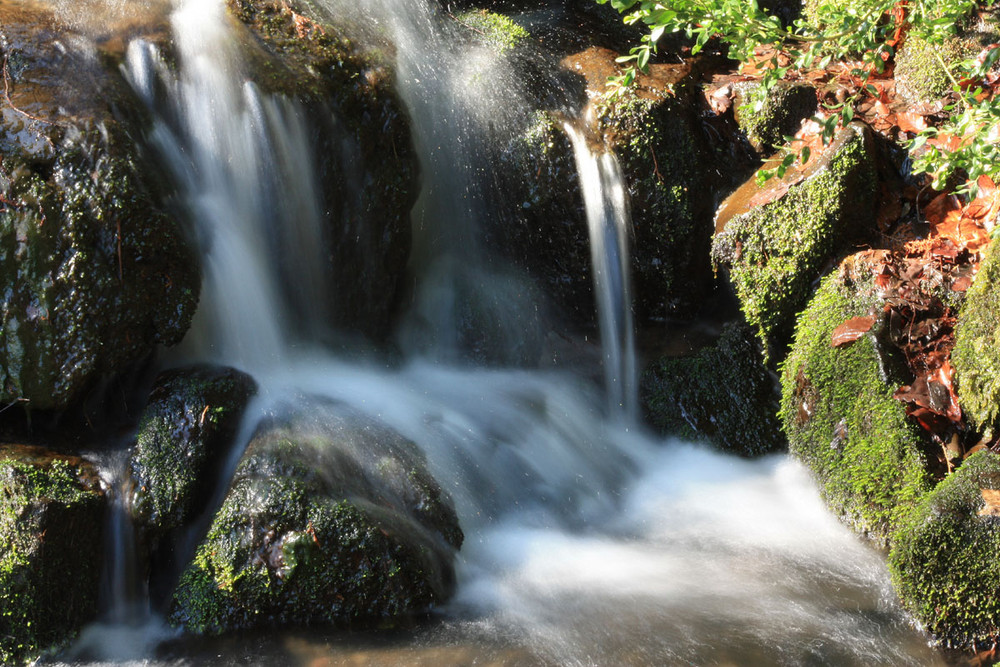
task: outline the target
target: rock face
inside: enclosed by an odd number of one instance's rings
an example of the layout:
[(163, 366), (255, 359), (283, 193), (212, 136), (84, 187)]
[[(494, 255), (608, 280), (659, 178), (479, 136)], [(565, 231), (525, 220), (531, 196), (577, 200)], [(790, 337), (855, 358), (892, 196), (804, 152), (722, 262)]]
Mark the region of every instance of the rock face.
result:
[(449, 597), (454, 584), (452, 556), (463, 540), (452, 505), (427, 470), (419, 449), (396, 433), (340, 406), (313, 404), (285, 420), (261, 428), (248, 447), (227, 496), (193, 562), (183, 574), (175, 596), (173, 620), (192, 632), (213, 634), (236, 629), (291, 624), (384, 623), (407, 613), (419, 612)]
[(783, 179), (774, 180), (762, 188), (752, 179), (726, 200), (719, 209), (711, 252), (714, 263), (726, 268), (748, 322), (757, 328), (769, 354), (781, 351), (790, 334), (795, 315), (803, 309), (811, 294), (811, 286), (828, 265), (852, 245), (870, 236), (874, 229), (876, 173), (869, 132), (864, 126), (853, 124), (842, 130), (821, 156), (812, 158), (803, 171), (789, 170)]
[(199, 366), (168, 371), (158, 377), (140, 421), (130, 467), (134, 488), (130, 505), (135, 520), (152, 533), (159, 534), (181, 527), (203, 509), (210, 497), (222, 464), (232, 445), (248, 402), (256, 392), (256, 384), (251, 377), (234, 369)]
[(663, 432), (687, 439), (705, 439), (720, 449), (745, 456), (757, 455), (780, 448), (784, 442), (776, 416), (779, 400), (777, 383), (765, 367), (759, 345), (751, 328), (741, 324), (734, 324), (726, 327), (716, 343), (687, 358), (665, 358), (653, 364), (643, 375), (641, 383), (642, 401), (650, 422)]
[(733, 104), (737, 123), (746, 134), (753, 148), (764, 157), (768, 157), (785, 142), (784, 137), (793, 135), (800, 129), (802, 121), (812, 117), (815, 113), (818, 105), (816, 91), (811, 85), (799, 84), (791, 84), (780, 82), (769, 91), (760, 108), (754, 106), (752, 98), (756, 89), (761, 84), (754, 82), (743, 82), (734, 84)]
[(176, 344), (188, 327), (197, 302), (200, 278), (197, 262), (176, 221), (167, 214), (156, 173), (139, 160), (142, 119), (130, 111), (136, 108), (131, 92), (113, 67), (105, 69), (99, 54), (73, 47), (78, 41), (45, 10), (21, 3), (5, 3), (0, 9), (0, 55), (9, 103), (0, 110), (0, 293), (0, 403), (18, 400), (37, 410), (65, 409), (97, 380), (120, 372), (161, 345)]
[[(823, 281), (813, 300), (799, 318), (791, 350), (783, 365), (781, 419), (791, 452), (812, 470), (830, 507), (863, 534), (885, 544), (900, 521), (931, 486), (925, 458), (923, 437), (915, 423), (908, 419), (904, 405), (892, 395), (908, 379), (889, 340), (889, 322), (874, 284), (875, 273), (862, 254)], [(871, 330), (849, 345), (833, 347), (833, 331), (852, 318), (870, 316), (875, 320)]]
[(57, 455), (36, 447), (0, 445), (0, 660), (5, 664), (27, 661), (56, 644), (64, 643), (84, 624), (95, 619), (103, 550), (103, 527), (106, 516), (105, 499), (95, 470), (81, 459)]
[(330, 282), (338, 288), (330, 306), (334, 327), (381, 341), (389, 334), (402, 298), (403, 279), (411, 241), (409, 213), (419, 192), (417, 161), (403, 107), (394, 90), (394, 76), (385, 53), (365, 49), (348, 38), (343, 30), (312, 13), (305, 3), (270, 0), (228, 0), (232, 11), (250, 30), (254, 38), (250, 54), (256, 83), (266, 92), (283, 94), (305, 105), (316, 143), (317, 181), (324, 186), (323, 210), (329, 221), (328, 230)]
[(889, 563), (896, 588), (904, 604), (926, 629), (947, 645), (958, 648), (973, 647), (977, 641), (993, 643), (1000, 620), (1000, 501), (1000, 456), (989, 451), (983, 451), (968, 458), (957, 471), (938, 485), (906, 520), (894, 537)]

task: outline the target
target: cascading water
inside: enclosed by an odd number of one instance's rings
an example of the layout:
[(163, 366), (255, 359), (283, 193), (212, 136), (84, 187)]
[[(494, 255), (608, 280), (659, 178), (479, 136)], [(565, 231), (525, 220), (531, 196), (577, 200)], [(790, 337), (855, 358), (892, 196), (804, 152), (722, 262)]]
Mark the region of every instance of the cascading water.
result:
[(616, 157), (607, 150), (593, 150), (586, 136), (570, 122), (563, 125), (572, 142), (587, 212), (595, 290), (601, 335), (605, 383), (611, 413), (623, 415), (629, 424), (638, 420), (638, 397), (636, 361), (631, 304), (629, 238), (631, 223), (625, 192), (624, 178)]
[[(464, 286), (479, 300), (517, 311), (525, 305), (488, 297), (500, 276), (479, 236), (488, 164), (481, 162), (492, 135), (517, 122), (522, 107), (501, 96), (496, 105), (468, 87), (470, 56), (446, 21), (428, 0), (377, 0), (362, 4), (323, 0), (322, 7), (373, 22), (396, 43), (400, 86), (411, 116), (424, 174), (423, 191), (414, 213), (415, 253), (411, 268), (420, 286), (408, 328), (409, 360), (400, 370), (378, 370), (337, 359), (318, 344), (309, 324), (297, 320), (281, 278), (282, 248), (292, 248), (306, 300), (325, 301), (323, 260), (307, 252), (322, 247), (315, 182), (304, 122), (295, 105), (243, 83), (238, 50), (226, 25), (222, 1), (182, 0), (173, 15), (181, 74), (169, 74), (150, 45), (135, 41), (129, 49), (129, 78), (153, 109), (175, 103), (159, 116), (153, 139), (178, 182), (180, 198), (199, 225), (207, 283), (196, 329), (181, 352), (185, 358), (233, 364), (253, 373), (262, 387), (261, 409), (248, 410), (234, 458), (263, 412), (304, 395), (334, 399), (378, 420), (420, 445), (443, 487), (454, 497), (467, 538), (461, 555), (459, 596), (418, 642), (425, 646), (471, 646), (472, 658), (498, 645), (526, 652), (528, 661), (562, 664), (783, 663), (891, 664), (934, 661), (892, 602), (882, 562), (825, 512), (802, 468), (782, 458), (748, 462), (679, 443), (663, 443), (610, 417), (586, 372), (475, 367), (462, 363), (459, 300)], [(605, 353), (608, 402), (629, 420), (636, 413), (634, 352), (627, 289), (627, 208), (614, 155), (589, 149), (580, 133), (571, 127), (591, 222)], [(321, 658), (335, 664), (338, 649), (326, 645)], [(262, 194), (283, 191), (281, 202)], [(260, 660), (253, 645), (244, 654)]]

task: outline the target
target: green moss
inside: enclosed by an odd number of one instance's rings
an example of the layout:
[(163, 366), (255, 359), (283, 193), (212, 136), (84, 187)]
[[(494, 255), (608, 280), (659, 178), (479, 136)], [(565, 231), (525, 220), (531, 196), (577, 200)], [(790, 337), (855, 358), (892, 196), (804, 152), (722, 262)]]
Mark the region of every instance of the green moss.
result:
[(892, 397), (902, 380), (894, 377), (893, 351), (883, 342), (885, 325), (883, 314), (871, 332), (847, 347), (834, 348), (831, 344), (833, 330), (851, 318), (882, 313), (882, 305), (872, 287), (872, 275), (865, 276), (863, 284), (854, 284), (838, 274), (826, 278), (806, 310), (800, 315), (791, 352), (782, 366), (782, 399), (780, 416), (792, 453), (812, 470), (830, 507), (860, 531), (883, 543), (930, 486), (922, 446), (922, 434), (906, 416), (904, 405)]
[(981, 47), (972, 40), (956, 37), (948, 39), (942, 44), (933, 44), (915, 34), (910, 34), (896, 57), (895, 75), (897, 91), (911, 103), (929, 103), (938, 100), (951, 90), (953, 83), (938, 58), (948, 65), (953, 65), (962, 60), (973, 57), (978, 53)]
[(904, 604), (922, 625), (940, 641), (954, 647), (971, 647), (977, 642), (993, 643), (1000, 634), (1000, 517), (977, 515), (984, 505), (982, 489), (1000, 490), (1000, 456), (985, 450), (967, 459), (958, 470), (947, 478), (910, 513), (894, 536), (889, 565), (896, 588)]
[(768, 355), (781, 351), (788, 338), (795, 315), (805, 307), (812, 290), (812, 284), (829, 264), (852, 243), (866, 237), (873, 224), (876, 176), (865, 130), (853, 125), (845, 129), (835, 145), (828, 163), (800, 184), (792, 186), (783, 197), (759, 206), (745, 205), (744, 211), (731, 218), (713, 240), (712, 257), (717, 264), (726, 266), (747, 321), (758, 329)]
[(991, 245), (959, 314), (955, 335), (955, 346), (950, 360), (954, 368), (958, 395), (965, 417), (977, 428), (992, 436), (998, 432), (1000, 413), (1000, 281), (1000, 252)]
[(774, 379), (764, 366), (760, 349), (750, 328), (744, 325), (729, 325), (715, 344), (688, 358), (665, 358), (654, 364), (642, 375), (641, 390), (644, 406), (652, 424), (663, 432), (687, 439), (707, 439), (721, 449), (748, 456), (758, 455), (779, 448), (784, 441), (776, 417), (779, 395)]
[(754, 82), (736, 83), (736, 120), (756, 150), (767, 155), (771, 154), (781, 145), (785, 143), (784, 137), (792, 135), (799, 130), (802, 120), (809, 118), (816, 112), (817, 106), (816, 90), (810, 85), (793, 85), (780, 83), (771, 89), (763, 100), (754, 101), (754, 93), (759, 84)]
[(462, 12), (456, 16), (458, 22), (471, 30), (477, 38), (486, 42), (500, 55), (520, 47), (530, 36), (527, 30), (506, 16), (484, 9)]
[(34, 448), (6, 446), (0, 449), (0, 661), (6, 664), (28, 661), (51, 647), (66, 643), (82, 625), (96, 616), (105, 505), (95, 474), (80, 461), (50, 455)]

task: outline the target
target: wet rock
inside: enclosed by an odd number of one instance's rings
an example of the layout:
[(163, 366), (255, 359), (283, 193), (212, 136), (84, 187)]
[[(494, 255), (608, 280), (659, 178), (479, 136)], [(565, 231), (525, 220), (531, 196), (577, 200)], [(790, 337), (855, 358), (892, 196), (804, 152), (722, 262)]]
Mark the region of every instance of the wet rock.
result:
[(256, 391), (256, 384), (250, 376), (231, 368), (204, 366), (168, 370), (157, 378), (139, 423), (134, 450), (130, 462), (131, 478), (134, 484), (130, 506), (135, 520), (150, 533), (161, 534), (183, 526), (205, 507), (211, 496), (223, 462), (233, 445), (245, 408)]
[(8, 102), (0, 110), (0, 323), (0, 403), (23, 402), (34, 410), (66, 409), (97, 381), (119, 374), (160, 346), (176, 343), (187, 330), (197, 302), (200, 279), (196, 256), (167, 210), (162, 178), (142, 160), (139, 144), (145, 122), (137, 102), (108, 55), (100, 53), (56, 20), (48, 10), (33, 4), (6, 3), (0, 7), (0, 56)]
[(389, 45), (377, 50), (349, 39), (345, 29), (313, 11), (307, 3), (272, 0), (229, 0), (230, 9), (252, 33), (250, 54), (256, 83), (266, 92), (283, 94), (304, 103), (313, 128), (318, 164), (317, 181), (324, 187), (323, 213), (328, 217), (330, 283), (339, 287), (330, 306), (332, 323), (340, 329), (382, 341), (388, 336), (398, 312), (411, 239), (409, 214), (419, 192), (417, 158), (413, 149), (406, 113), (396, 94)]
[(902, 601), (919, 623), (939, 641), (952, 648), (973, 648), (977, 642), (993, 644), (1000, 621), (1000, 520), (988, 505), (987, 498), (995, 499), (1000, 489), (1000, 455), (984, 450), (968, 458), (957, 471), (939, 484), (908, 516), (894, 536), (889, 565), (896, 589)]
[(991, 245), (960, 311), (955, 333), (955, 346), (950, 360), (954, 369), (958, 395), (964, 416), (972, 425), (990, 438), (997, 435), (1000, 424), (1000, 319), (1000, 292), (997, 284), (1000, 279), (1000, 253)]
[(739, 82), (732, 85), (734, 89), (733, 102), (735, 117), (740, 129), (744, 131), (754, 149), (764, 157), (771, 156), (785, 141), (784, 137), (794, 135), (800, 128), (803, 120), (811, 118), (816, 112), (818, 104), (815, 87), (805, 84), (792, 84), (780, 82), (769, 91), (758, 108), (754, 98), (755, 91), (761, 85), (756, 82)]
[(82, 626), (96, 618), (106, 505), (95, 470), (82, 459), (54, 454), (41, 448), (15, 445), (0, 445), (0, 662), (7, 664), (27, 662), (47, 650), (67, 643)]
[[(707, 174), (712, 155), (701, 130), (691, 66), (655, 65), (638, 89), (610, 103), (602, 98), (608, 76), (617, 72), (614, 51), (594, 48), (565, 58), (563, 66), (586, 79), (588, 95), (595, 100), (591, 142), (613, 149), (620, 163), (631, 204), (634, 234), (632, 255), (636, 314), (640, 321), (690, 314), (712, 280), (708, 254), (713, 185)], [(509, 149), (505, 176), (510, 182), (504, 189), (520, 207), (511, 207), (504, 229), (497, 232), (506, 253), (555, 293), (558, 301), (585, 323), (592, 320), (594, 310), (586, 217), (573, 154), (559, 116), (546, 113)]]
[(453, 554), (463, 540), (451, 502), (431, 476), (417, 446), (378, 423), (338, 405), (314, 403), (259, 429), (238, 467), (231, 488), (193, 562), (182, 575), (176, 594), (172, 619), (192, 632), (213, 634), (235, 629), (290, 624), (385, 624), (400, 616), (422, 611), (448, 598), (454, 586)]
[[(780, 417), (792, 454), (811, 469), (830, 508), (860, 532), (883, 544), (932, 483), (926, 464), (927, 437), (907, 415), (904, 404), (892, 396), (909, 378), (893, 373), (899, 365), (887, 362), (886, 357), (892, 355), (888, 320), (882, 300), (874, 286), (875, 268), (867, 263), (863, 252), (843, 270), (826, 277), (804, 312), (799, 316), (794, 341), (782, 368), (782, 393)], [(849, 345), (832, 346), (833, 331), (854, 317), (874, 317), (872, 329)]]
[(651, 423), (662, 432), (686, 439), (704, 439), (723, 450), (746, 456), (754, 456), (780, 448), (785, 443), (776, 417), (780, 395), (776, 381), (764, 366), (761, 350), (751, 328), (741, 323), (727, 326), (718, 340), (691, 357), (665, 358), (655, 363), (643, 374), (640, 390), (644, 408)]
[(792, 168), (782, 179), (772, 179), (762, 189), (753, 178), (724, 201), (717, 214), (711, 253), (713, 262), (726, 269), (748, 322), (757, 328), (768, 354), (780, 353), (789, 338), (794, 317), (807, 303), (814, 283), (829, 265), (855, 244), (863, 242), (874, 230), (877, 172), (870, 131), (862, 125), (852, 124), (840, 131), (830, 146), (801, 169)]

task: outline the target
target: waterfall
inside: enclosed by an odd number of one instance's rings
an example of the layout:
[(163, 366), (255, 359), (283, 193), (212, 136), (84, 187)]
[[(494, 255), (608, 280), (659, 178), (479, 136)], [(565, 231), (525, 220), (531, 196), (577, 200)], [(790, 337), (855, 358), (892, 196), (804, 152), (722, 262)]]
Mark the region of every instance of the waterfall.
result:
[(572, 143), (586, 206), (592, 261), (592, 267), (600, 330), (606, 392), (611, 414), (621, 415), (629, 423), (636, 423), (638, 416), (638, 395), (636, 361), (631, 304), (629, 239), (631, 224), (626, 198), (624, 180), (618, 161), (613, 152), (605, 149), (594, 150), (585, 134), (568, 122), (563, 125)]

